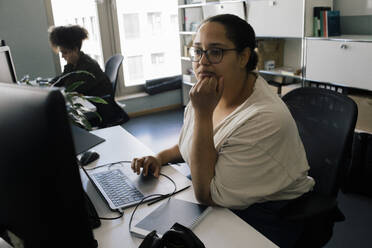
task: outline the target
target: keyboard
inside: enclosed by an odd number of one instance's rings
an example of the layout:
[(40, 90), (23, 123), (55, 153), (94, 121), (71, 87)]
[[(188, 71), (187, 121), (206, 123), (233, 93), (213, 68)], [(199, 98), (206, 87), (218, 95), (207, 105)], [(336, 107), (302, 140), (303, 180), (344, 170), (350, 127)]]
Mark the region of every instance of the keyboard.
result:
[(121, 170), (117, 169), (113, 169), (92, 174), (91, 176), (94, 178), (96, 183), (99, 184), (109, 199), (117, 208), (128, 205), (128, 204), (140, 201), (144, 196), (132, 183), (128, 178)]

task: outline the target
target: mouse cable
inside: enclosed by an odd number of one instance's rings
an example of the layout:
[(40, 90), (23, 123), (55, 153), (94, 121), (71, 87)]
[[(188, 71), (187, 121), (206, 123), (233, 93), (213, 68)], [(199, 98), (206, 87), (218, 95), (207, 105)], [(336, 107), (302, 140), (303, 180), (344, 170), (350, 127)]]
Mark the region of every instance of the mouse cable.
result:
[[(161, 198), (165, 198), (170, 195), (172, 195), (177, 191), (177, 187), (175, 182), (173, 179), (166, 175), (162, 173), (158, 173), (162, 176), (163, 176), (172, 182), (174, 186), (174, 189), (172, 193), (164, 194), (152, 194), (143, 198), (142, 198), (140, 202), (136, 204), (135, 208), (132, 213), (130, 218), (129, 227), (129, 231), (131, 228), (131, 224), (134, 214), (138, 207), (138, 206), (142, 204), (145, 199), (150, 198), (148, 197), (153, 197), (155, 198), (152, 200), (155, 200)], [(119, 161), (105, 164), (101, 165), (91, 168), (85, 168), (85, 170), (93, 170), (99, 168), (105, 167), (106, 166), (110, 167), (113, 165), (121, 163), (130, 163), (133, 161), (122, 160), (124, 161)], [(119, 216), (110, 218), (102, 217), (98, 217), (99, 219), (106, 220), (113, 220), (121, 218), (124, 214), (124, 211), (120, 211), (119, 209), (117, 210), (120, 214)], [(153, 196), (157, 196), (159, 197), (155, 197)]]
[[(172, 193), (164, 194), (152, 194), (145, 197), (141, 199), (142, 200), (138, 203), (136, 205), (131, 215), (129, 222), (129, 233), (131, 229), (131, 225), (132, 223), (133, 217), (138, 207), (143, 203), (145, 199), (152, 197), (155, 197), (152, 200), (155, 200), (161, 198), (165, 198), (165, 197), (173, 194), (177, 191), (177, 187), (175, 181), (168, 176), (162, 173), (160, 173), (160, 175), (165, 177), (171, 181), (173, 183), (174, 187), (174, 191)], [(158, 196), (156, 197), (153, 196)]]
[(98, 216), (98, 219), (103, 220), (114, 220), (122, 218), (124, 214), (124, 211), (122, 210), (117, 209), (116, 211), (119, 212), (120, 215), (116, 217), (102, 217)]
[[(116, 164), (125, 163), (132, 163), (132, 161), (124, 160), (120, 161), (118, 161), (114, 162), (101, 165), (90, 168), (86, 168), (84, 169), (88, 171), (90, 170), (94, 170), (99, 168), (106, 167), (106, 166), (110, 167)], [(175, 164), (179, 166), (181, 166), (180, 164), (176, 163), (168, 163), (163, 165), (163, 166), (167, 166), (170, 165)]]
[(133, 161), (129, 161), (123, 160), (124, 161), (119, 161), (105, 164), (97, 166), (90, 168), (86, 168), (84, 169), (88, 171), (90, 170), (94, 170), (99, 168), (106, 167), (106, 166), (110, 167), (116, 164), (125, 163), (130, 163)]

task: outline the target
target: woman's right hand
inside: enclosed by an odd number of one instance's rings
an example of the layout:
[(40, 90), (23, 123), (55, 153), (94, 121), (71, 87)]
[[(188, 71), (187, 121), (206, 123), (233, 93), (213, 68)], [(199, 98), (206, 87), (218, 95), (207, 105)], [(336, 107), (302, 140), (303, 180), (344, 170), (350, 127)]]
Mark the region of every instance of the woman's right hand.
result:
[(223, 93), (224, 87), (224, 81), (222, 76), (218, 78), (213, 76), (214, 77), (202, 77), (191, 89), (189, 93), (190, 98), (192, 105), (196, 112), (202, 116), (212, 116), (215, 108), (217, 105)]
[(132, 160), (131, 167), (133, 171), (139, 175), (141, 171), (141, 168), (143, 168), (143, 175), (146, 176), (150, 171), (155, 177), (159, 177), (160, 172), (162, 164), (159, 158), (158, 157), (150, 156), (144, 156), (146, 157), (136, 158), (135, 158)]

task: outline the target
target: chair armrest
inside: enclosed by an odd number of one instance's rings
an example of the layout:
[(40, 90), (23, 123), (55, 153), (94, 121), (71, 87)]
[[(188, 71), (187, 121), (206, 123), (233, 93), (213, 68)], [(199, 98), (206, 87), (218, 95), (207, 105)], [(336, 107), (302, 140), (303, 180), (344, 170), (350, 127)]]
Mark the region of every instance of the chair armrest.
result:
[(126, 106), (126, 104), (120, 102), (115, 100), (116, 102), (121, 108), (125, 108)]

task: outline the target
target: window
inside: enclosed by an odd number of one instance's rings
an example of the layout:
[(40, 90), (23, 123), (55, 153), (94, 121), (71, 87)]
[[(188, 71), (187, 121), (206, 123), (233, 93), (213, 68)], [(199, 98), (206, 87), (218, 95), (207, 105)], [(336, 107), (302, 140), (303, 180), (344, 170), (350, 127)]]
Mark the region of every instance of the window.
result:
[(141, 55), (137, 56), (132, 56), (128, 57), (128, 66), (129, 78), (132, 82), (133, 81), (143, 80), (144, 77), (143, 72), (143, 56)]
[(140, 34), (139, 17), (140, 16), (136, 13), (134, 14), (123, 14), (123, 23), (124, 27), (125, 39), (132, 39), (139, 38)]
[(156, 12), (152, 13), (148, 13), (148, 23), (151, 29), (152, 33), (152, 35), (157, 35), (161, 34), (161, 13), (159, 12)]
[(153, 65), (158, 65), (164, 63), (164, 53), (153, 53), (155, 54), (151, 54), (151, 60)]
[(93, 58), (97, 59), (103, 69), (104, 63), (111, 55), (119, 53), (124, 56), (123, 64), (122, 68), (124, 73), (120, 78), (124, 78), (124, 82), (119, 81), (119, 89), (124, 90), (120, 93), (130, 93), (143, 90), (142, 86), (146, 80), (163, 77), (167, 77), (181, 74), (180, 44), (178, 32), (178, 2), (174, 0), (163, 0), (159, 1), (141, 0), (112, 0), (108, 1), (86, 0), (45, 0), (51, 3), (54, 20), (54, 25), (78, 24), (86, 27), (89, 33), (89, 40), (86, 40), (83, 44), (82, 50)]
[[(181, 74), (180, 55), (179, 48), (180, 50), (178, 31), (178, 10), (177, 1), (171, 0), (154, 1), (144, 0), (116, 0), (117, 16), (124, 16), (123, 23), (119, 22), (118, 29), (120, 40), (120, 45), (124, 59), (124, 76), (125, 86), (128, 87), (144, 84), (146, 80), (163, 77), (166, 77)], [(133, 69), (134, 63), (140, 69)], [(139, 60), (137, 56), (142, 56)]]
[(96, 16), (91, 16), (90, 19), (90, 33), (92, 38), (96, 41), (98, 40), (97, 34), (96, 30), (99, 28), (96, 27), (97, 23), (95, 17)]

